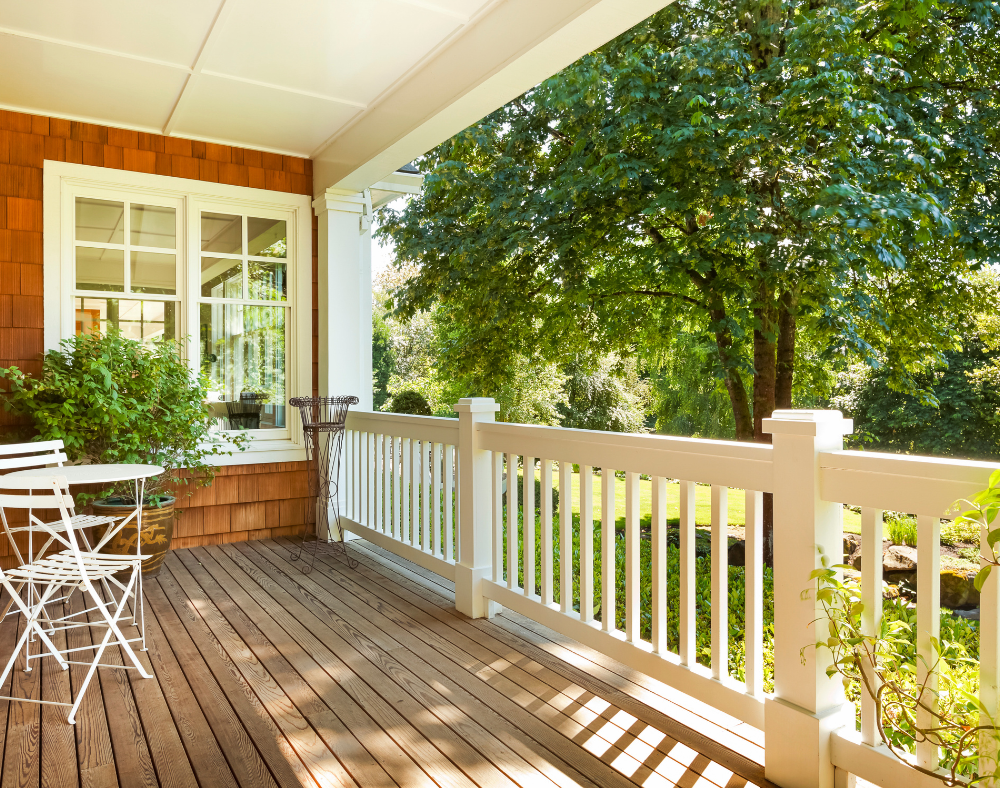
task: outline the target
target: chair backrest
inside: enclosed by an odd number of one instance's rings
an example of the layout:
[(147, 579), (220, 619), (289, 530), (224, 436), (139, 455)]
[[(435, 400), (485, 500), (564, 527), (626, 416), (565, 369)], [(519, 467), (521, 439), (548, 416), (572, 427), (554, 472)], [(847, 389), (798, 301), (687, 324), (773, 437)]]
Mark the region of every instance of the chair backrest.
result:
[(34, 468), (44, 468), (50, 466), (61, 466), (67, 460), (62, 439), (49, 441), (14, 444), (0, 444), (0, 474), (10, 471)]
[[(42, 468), (36, 476), (0, 476), (0, 517), (5, 531), (10, 535), (7, 514), (8, 510), (27, 510), (29, 530), (37, 530), (45, 532), (79, 556), (79, 548), (72, 517), (74, 502), (65, 477), (52, 474), (46, 474)], [(63, 527), (57, 530), (48, 527), (31, 510), (56, 510)]]

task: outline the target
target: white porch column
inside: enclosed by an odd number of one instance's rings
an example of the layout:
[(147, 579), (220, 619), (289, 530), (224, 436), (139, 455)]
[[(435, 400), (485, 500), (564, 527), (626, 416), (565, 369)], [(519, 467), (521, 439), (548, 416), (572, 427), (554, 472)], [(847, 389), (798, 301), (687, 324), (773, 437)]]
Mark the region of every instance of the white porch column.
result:
[(319, 317), (318, 358), (318, 387), (320, 396), (354, 395), (360, 398), (359, 410), (373, 410), (372, 373), (372, 329), (371, 236), (370, 231), (371, 199), (367, 191), (359, 194), (337, 194), (329, 192), (312, 202), (318, 221), (318, 301)]
[[(828, 651), (817, 651), (814, 646), (820, 633), (813, 622), (822, 615), (815, 598), (816, 582), (808, 577), (813, 569), (820, 566), (819, 547), (833, 563), (842, 563), (842, 505), (823, 501), (820, 496), (819, 452), (843, 449), (843, 436), (852, 432), (852, 420), (842, 418), (840, 411), (779, 410), (763, 422), (763, 430), (773, 435), (774, 505), (774, 696), (765, 701), (766, 778), (782, 788), (834, 788), (834, 768), (830, 759), (830, 733), (854, 721), (852, 705), (846, 703), (840, 677), (828, 678), (825, 671), (830, 662)], [(801, 598), (804, 590), (812, 589), (808, 599)]]

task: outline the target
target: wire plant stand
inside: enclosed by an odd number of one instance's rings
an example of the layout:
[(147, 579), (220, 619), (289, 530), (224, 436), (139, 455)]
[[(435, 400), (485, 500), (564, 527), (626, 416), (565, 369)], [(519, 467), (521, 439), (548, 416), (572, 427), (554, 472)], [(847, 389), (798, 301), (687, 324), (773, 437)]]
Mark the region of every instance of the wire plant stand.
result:
[[(340, 465), (346, 428), (346, 419), (349, 407), (360, 403), (356, 396), (333, 397), (295, 397), (288, 404), (299, 409), (303, 430), (308, 466), (309, 494), (317, 499), (317, 514), (315, 526), (311, 534), (306, 529), (299, 544), (291, 553), (291, 561), (303, 559), (302, 572), (307, 574), (313, 568), (320, 541), (320, 533), (327, 534), (327, 544), (339, 545), (352, 568), (358, 565), (347, 552), (340, 520), (339, 497)], [(336, 540), (330, 543), (331, 525), (336, 527)]]

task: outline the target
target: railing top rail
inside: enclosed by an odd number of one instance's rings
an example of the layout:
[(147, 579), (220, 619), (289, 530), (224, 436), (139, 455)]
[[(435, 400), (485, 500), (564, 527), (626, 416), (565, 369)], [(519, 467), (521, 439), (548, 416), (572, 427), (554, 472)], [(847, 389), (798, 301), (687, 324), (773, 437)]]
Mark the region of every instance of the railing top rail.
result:
[(594, 466), (762, 491), (771, 491), (773, 450), (771, 445), (642, 434), (631, 434), (507, 423), (482, 423), (477, 425), (481, 448)]
[(1000, 464), (977, 461), (857, 451), (820, 452), (821, 495), (824, 500), (937, 517), (952, 515), (952, 504), (959, 499), (968, 498), (988, 485), (989, 476)]
[(459, 424), (458, 418), (431, 417), (369, 411), (361, 411), (348, 413), (346, 425), (347, 429), (391, 435), (397, 437), (431, 441), (441, 443), (456, 444), (458, 440)]

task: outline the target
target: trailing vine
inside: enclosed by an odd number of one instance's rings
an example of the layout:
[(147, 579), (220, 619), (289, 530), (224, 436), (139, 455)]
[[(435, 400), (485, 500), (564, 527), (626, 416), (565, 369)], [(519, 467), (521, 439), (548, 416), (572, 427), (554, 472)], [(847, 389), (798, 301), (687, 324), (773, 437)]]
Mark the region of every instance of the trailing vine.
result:
[[(927, 668), (925, 679), (919, 681), (916, 665), (905, 658), (916, 632), (910, 621), (881, 618), (873, 635), (862, 631), (862, 616), (864, 609), (858, 582), (841, 577), (845, 565), (832, 565), (821, 551), (822, 567), (813, 571), (810, 578), (817, 580), (816, 596), (828, 625), (828, 637), (815, 643), (817, 650), (827, 649), (833, 658), (827, 676), (841, 675), (846, 686), (856, 681), (874, 701), (881, 740), (895, 756), (920, 772), (936, 778), (949, 786), (973, 786), (1000, 778), (1000, 764), (993, 757), (990, 773), (980, 772), (983, 762), (990, 763), (989, 753), (1000, 752), (1000, 734), (989, 711), (976, 694), (964, 689), (954, 676), (953, 669), (961, 664), (975, 663), (960, 645), (932, 639), (933, 658), (929, 665), (919, 654), (915, 657)], [(939, 749), (941, 770), (931, 770), (914, 763), (910, 757), (916, 745), (926, 741)], [(808, 598), (812, 590), (807, 588), (802, 597)], [(984, 738), (988, 746), (980, 747)]]

